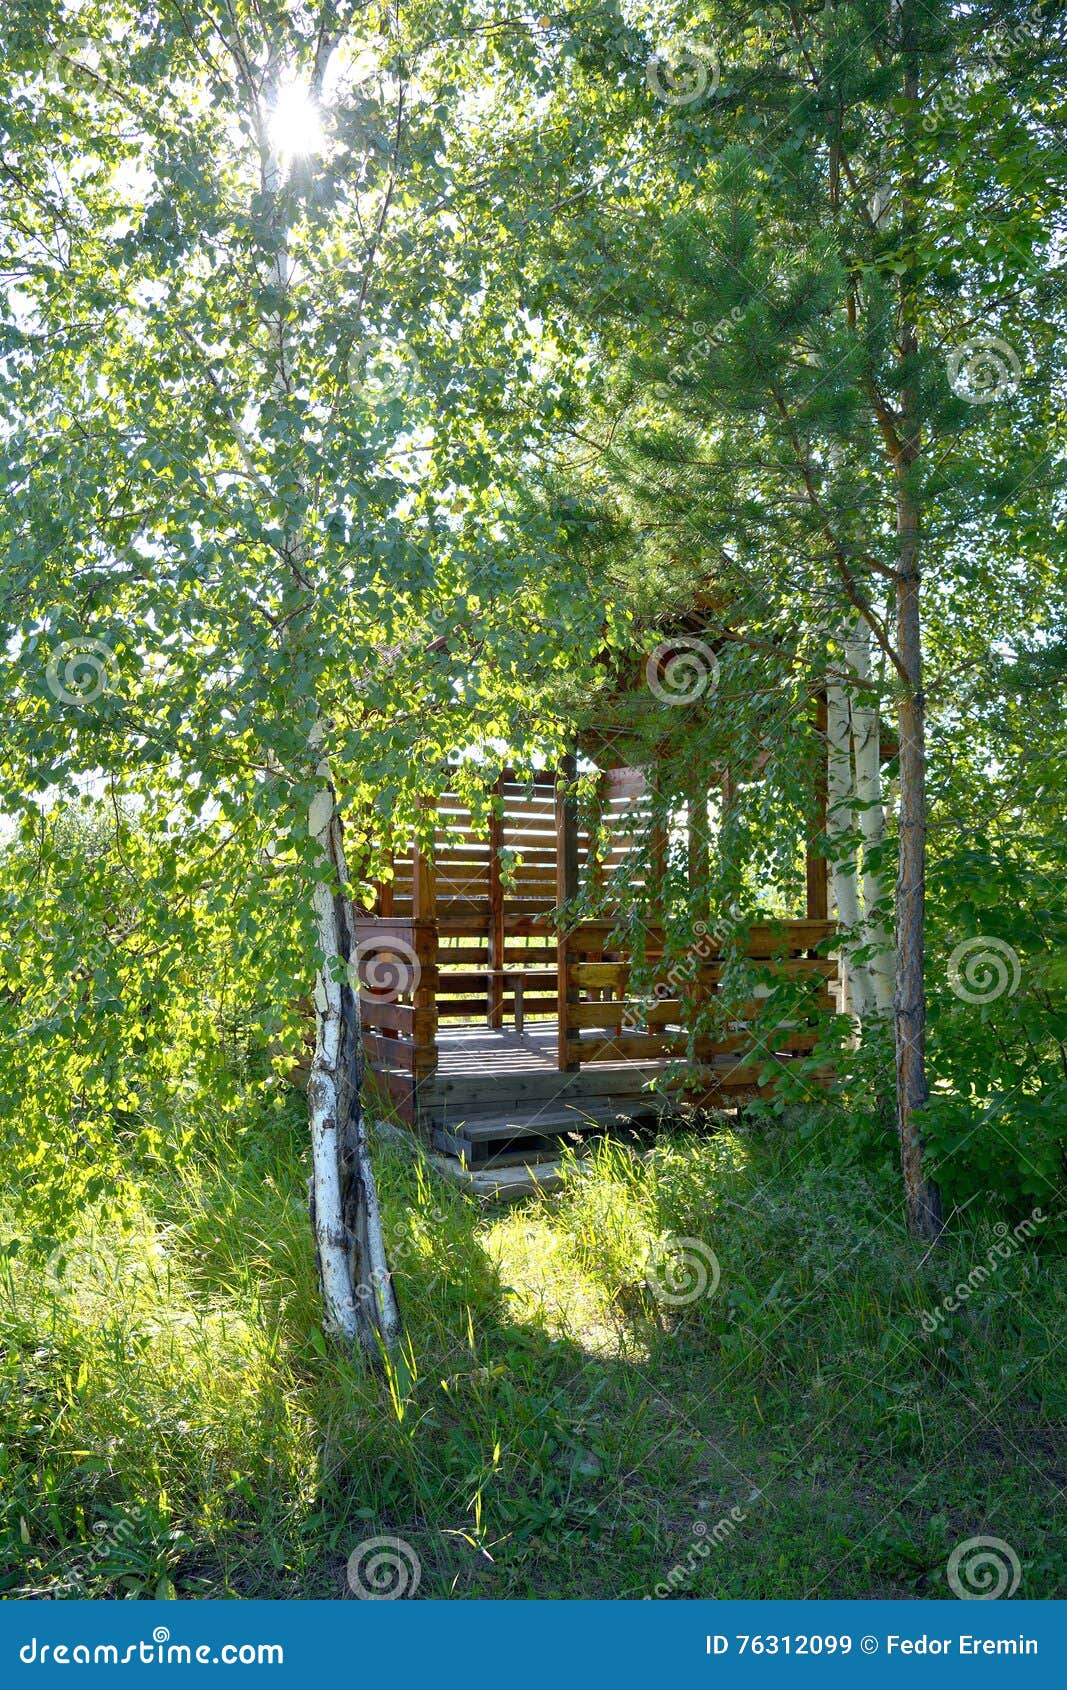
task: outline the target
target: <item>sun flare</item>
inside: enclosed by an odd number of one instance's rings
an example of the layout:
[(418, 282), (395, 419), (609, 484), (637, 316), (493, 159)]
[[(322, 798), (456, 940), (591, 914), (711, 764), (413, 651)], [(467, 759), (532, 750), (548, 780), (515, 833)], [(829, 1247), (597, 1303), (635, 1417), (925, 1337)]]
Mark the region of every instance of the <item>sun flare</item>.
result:
[(326, 142), (320, 111), (304, 87), (292, 82), (280, 88), (273, 104), (268, 125), (271, 142), (280, 155), (287, 158), (308, 157), (321, 153)]

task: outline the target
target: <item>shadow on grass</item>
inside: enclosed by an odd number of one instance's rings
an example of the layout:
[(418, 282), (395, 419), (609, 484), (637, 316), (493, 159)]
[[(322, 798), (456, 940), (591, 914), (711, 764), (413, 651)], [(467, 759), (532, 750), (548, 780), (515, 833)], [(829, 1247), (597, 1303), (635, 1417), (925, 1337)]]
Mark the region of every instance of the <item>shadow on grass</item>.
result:
[[(890, 1178), (840, 1154), (840, 1134), (803, 1140), (788, 1124), (723, 1127), (717, 1134), (662, 1134), (644, 1154), (605, 1142), (556, 1198), (489, 1212), (431, 1170), (414, 1146), (383, 1139), (375, 1151), (386, 1225), (406, 1326), (405, 1352), (388, 1375), (372, 1374), (322, 1341), (306, 1209), (303, 1123), (289, 1104), (236, 1141), (206, 1145), (166, 1182), (146, 1172), (143, 1208), (56, 1281), (26, 1273), (4, 1296), (0, 1394), (5, 1467), (2, 1512), (8, 1594), (348, 1597), (350, 1557), (356, 1579), (393, 1578), (419, 1598), (642, 1596), (948, 1595), (944, 1568), (953, 1544), (985, 1532), (1006, 1539), (1020, 1559), (1023, 1596), (1059, 1593), (1064, 1569), (1046, 1524), (1058, 1480), (1054, 1429), (1065, 1403), (1057, 1345), (1065, 1299), (1053, 1265), (1023, 1251), (930, 1338), (922, 1322), (993, 1238), (994, 1217), (976, 1218), (930, 1262), (904, 1236)], [(647, 1283), (649, 1251), (675, 1241), (701, 1244), (717, 1261), (699, 1294), (665, 1301)]]

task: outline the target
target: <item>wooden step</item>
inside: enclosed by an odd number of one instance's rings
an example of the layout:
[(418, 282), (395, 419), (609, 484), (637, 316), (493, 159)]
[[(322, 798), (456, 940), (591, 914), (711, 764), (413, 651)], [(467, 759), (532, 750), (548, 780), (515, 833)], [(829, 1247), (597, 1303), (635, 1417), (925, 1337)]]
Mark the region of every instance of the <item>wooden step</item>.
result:
[(509, 1071), (503, 1067), (483, 1073), (459, 1074), (433, 1073), (419, 1084), (420, 1112), (433, 1117), (440, 1107), (474, 1109), (525, 1107), (540, 1102), (573, 1102), (584, 1107), (598, 1100), (639, 1098), (651, 1080), (662, 1075), (664, 1064), (643, 1065), (634, 1063), (617, 1067), (599, 1066), (579, 1072), (560, 1072), (554, 1068)]
[(546, 1158), (558, 1157), (562, 1144), (578, 1145), (590, 1136), (609, 1130), (621, 1131), (658, 1122), (662, 1112), (657, 1107), (605, 1104), (573, 1110), (545, 1109), (529, 1111), (505, 1111), (496, 1116), (483, 1115), (475, 1119), (452, 1118), (435, 1125), (431, 1134), (435, 1149), (462, 1158), (469, 1167), (500, 1166), (516, 1162), (535, 1163)]

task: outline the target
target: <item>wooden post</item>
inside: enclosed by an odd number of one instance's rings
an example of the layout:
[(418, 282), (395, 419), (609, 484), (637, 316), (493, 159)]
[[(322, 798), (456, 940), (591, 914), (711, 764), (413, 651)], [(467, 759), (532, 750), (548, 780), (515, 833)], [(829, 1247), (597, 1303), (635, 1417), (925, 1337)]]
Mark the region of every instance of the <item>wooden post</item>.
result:
[(662, 921), (665, 907), (664, 886), (667, 870), (668, 834), (662, 817), (659, 813), (660, 796), (658, 786), (653, 786), (652, 797), (653, 812), (650, 833), (650, 877), (653, 885), (648, 889), (653, 896), (649, 899), (648, 910), (654, 918)]
[[(825, 692), (819, 692), (815, 701), (815, 730), (818, 742), (818, 752), (814, 810), (811, 826), (814, 835), (826, 835), (828, 802), (826, 741), (827, 731), (827, 700)], [(826, 858), (815, 853), (809, 841), (806, 857), (806, 912), (809, 920), (827, 921), (829, 911), (828, 888), (828, 864)]]
[(708, 798), (707, 792), (702, 788), (688, 803), (688, 860), (691, 903), (695, 917), (706, 920), (709, 909), (710, 840)]
[(591, 890), (598, 891), (603, 887), (605, 878), (605, 862), (600, 853), (600, 847), (609, 843), (604, 837), (604, 825), (608, 799), (607, 794), (607, 776), (602, 771), (597, 777), (589, 810), (588, 826), (589, 848), (589, 882)]
[(503, 805), (504, 777), (503, 771), (496, 782), (495, 794), (499, 804), (499, 813), (495, 806), (491, 815), (489, 829), (489, 912), (487, 1010), (487, 1026), (492, 1029), (502, 1029), (504, 1017), (504, 957), (505, 953), (504, 904), (500, 854), (504, 843)]
[[(417, 837), (413, 845), (413, 923), (414, 947), (420, 975), (412, 997), (415, 1013), (415, 1082), (436, 1070), (437, 1064), (436, 1038), (438, 1017), (436, 989), (438, 953), (437, 931), (435, 843), (433, 836), (425, 847)], [(434, 810), (433, 799), (422, 799), (419, 806), (422, 811)]]
[[(436, 921), (436, 893), (435, 846), (432, 836), (430, 843), (425, 847), (417, 837), (413, 845), (413, 919)], [(424, 813), (435, 808), (433, 799), (420, 799), (419, 807)]]
[[(576, 778), (577, 768), (576, 758), (572, 753), (563, 759), (555, 790), (557, 906), (561, 908), (577, 895), (579, 880), (578, 827), (577, 806), (573, 792), (561, 790), (560, 781), (570, 787)], [(558, 1071), (577, 1071), (581, 1064), (571, 1054), (570, 1009), (578, 1000), (578, 993), (570, 979), (569, 935), (562, 926), (557, 939)]]
[(393, 873), (392, 877), (379, 883), (378, 912), (382, 917), (392, 917), (394, 910), (395, 865), (395, 852), (391, 847), (386, 855), (386, 861), (388, 866)]
[[(588, 868), (589, 886), (595, 914), (601, 912), (601, 896), (605, 882), (605, 858), (601, 854), (601, 846), (606, 851), (610, 845), (610, 827), (605, 829), (608, 802), (606, 774), (602, 771), (597, 777), (591, 806), (589, 822), (589, 864)], [(600, 1000), (611, 1000), (613, 993), (610, 987), (590, 988), (589, 997)], [(590, 954), (590, 961), (603, 962), (603, 946)]]
[(438, 960), (437, 921), (424, 921), (412, 924), (414, 947), (418, 968), (418, 979), (412, 993), (415, 1053), (414, 1060), (414, 1079), (416, 1083), (436, 1071), (438, 1063), (437, 1039), (438, 1011), (436, 987)]

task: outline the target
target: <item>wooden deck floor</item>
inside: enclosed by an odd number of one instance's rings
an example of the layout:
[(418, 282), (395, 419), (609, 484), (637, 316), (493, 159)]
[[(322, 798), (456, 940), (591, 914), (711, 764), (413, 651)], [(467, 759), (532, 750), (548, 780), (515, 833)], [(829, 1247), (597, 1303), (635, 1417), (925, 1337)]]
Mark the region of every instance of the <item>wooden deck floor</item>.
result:
[(554, 1020), (529, 1024), (520, 1036), (508, 1027), (498, 1030), (476, 1025), (442, 1026), (437, 1030), (438, 1075), (481, 1075), (557, 1071), (557, 1024)]
[(666, 1064), (625, 1061), (592, 1065), (580, 1071), (560, 1071), (557, 1066), (558, 1044), (556, 1019), (529, 1024), (520, 1036), (510, 1027), (495, 1031), (480, 1024), (438, 1028), (438, 1067), (420, 1083), (417, 1094), (419, 1119), (435, 1128), (468, 1119), (521, 1122), (525, 1126), (552, 1120), (561, 1132), (574, 1123), (576, 1111), (597, 1110), (647, 1113), (664, 1107), (664, 1099), (652, 1100), (647, 1087)]

